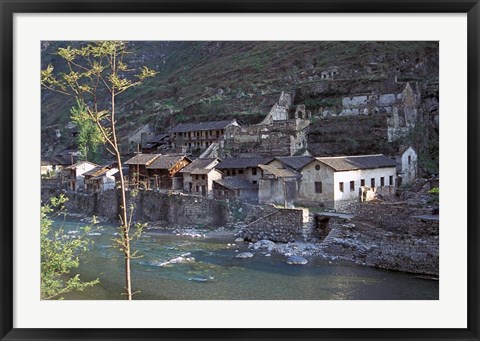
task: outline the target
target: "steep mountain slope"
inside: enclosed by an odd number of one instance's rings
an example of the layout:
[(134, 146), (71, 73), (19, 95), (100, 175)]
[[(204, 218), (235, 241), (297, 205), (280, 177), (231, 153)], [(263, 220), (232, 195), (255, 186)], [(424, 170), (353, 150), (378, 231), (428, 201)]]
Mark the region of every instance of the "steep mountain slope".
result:
[[(158, 71), (158, 75), (119, 97), (120, 111), (119, 119), (120, 135), (126, 137), (147, 122), (157, 132), (161, 132), (181, 122), (188, 122), (237, 118), (240, 123), (247, 124), (259, 123), (278, 98), (281, 91), (294, 91), (296, 104), (305, 104), (307, 110), (312, 112), (311, 145), (316, 153), (328, 154), (347, 153), (362, 153), (379, 151), (392, 152), (397, 146), (386, 141), (386, 127), (387, 113), (371, 120), (359, 116), (345, 117), (334, 115), (321, 115), (327, 110), (337, 114), (342, 111), (342, 97), (359, 95), (375, 95), (401, 92), (407, 82), (415, 83), (421, 98), (419, 109), (422, 126), (429, 128), (428, 139), (439, 138), (430, 132), (438, 132), (438, 53), (438, 42), (356, 42), (266, 41), (262, 42), (246, 41), (184, 41), (158, 42), (136, 41), (129, 43), (130, 54), (127, 62), (135, 67), (146, 65)], [(66, 126), (70, 119), (69, 109), (74, 104), (63, 96), (47, 91), (42, 91), (42, 153), (56, 152), (75, 142)], [(42, 67), (53, 63), (60, 72), (64, 66), (55, 52), (59, 47), (78, 46), (83, 42), (43, 42), (42, 47)], [(413, 136), (400, 143), (426, 143), (414, 141), (417, 137)], [(352, 127), (359, 124), (362, 128), (352, 135)], [(59, 130), (62, 136), (58, 138), (54, 130)], [(375, 134), (371, 135), (372, 127), (376, 129)]]

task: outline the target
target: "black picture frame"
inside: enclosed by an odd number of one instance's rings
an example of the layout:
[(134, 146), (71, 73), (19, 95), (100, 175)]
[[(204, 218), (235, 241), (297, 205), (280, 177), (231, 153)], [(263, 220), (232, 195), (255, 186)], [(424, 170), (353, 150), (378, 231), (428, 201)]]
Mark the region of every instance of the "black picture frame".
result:
[[(1, 136), (0, 173), (0, 191), (1, 195), (0, 214), (1, 219), (0, 232), (1, 247), (0, 252), (0, 305), (1, 309), (0, 330), (0, 340), (58, 340), (63, 339), (96, 340), (111, 339), (132, 340), (223, 339), (249, 339), (253, 340), (280, 339), (305, 340), (309, 339), (336, 340), (367, 339), (418, 340), (479, 340), (479, 235), (478, 231), (479, 225), (478, 194), (480, 190), (478, 178), (479, 170), (479, 63), (479, 28), (480, 5), (478, 0), (420, 0), (391, 1), (381, 0), (354, 1), (350, 0), (304, 0), (296, 1), (244, 0), (221, 1), (213, 0), (152, 0), (134, 1), (86, 0), (82, 1), (54, 0), (22, 1), (0, 0), (1, 20), (1, 81), (0, 95), (2, 111), (0, 117)], [(468, 13), (468, 184), (468, 326), (464, 329), (265, 329), (75, 329), (13, 329), (13, 230), (14, 222), (12, 198), (20, 194), (14, 193), (12, 180), (15, 176), (13, 165), (13, 19), (14, 13), (87, 13), (91, 12), (106, 13), (188, 12), (201, 13), (253, 12), (266, 13), (310, 13), (314, 12), (337, 13)]]

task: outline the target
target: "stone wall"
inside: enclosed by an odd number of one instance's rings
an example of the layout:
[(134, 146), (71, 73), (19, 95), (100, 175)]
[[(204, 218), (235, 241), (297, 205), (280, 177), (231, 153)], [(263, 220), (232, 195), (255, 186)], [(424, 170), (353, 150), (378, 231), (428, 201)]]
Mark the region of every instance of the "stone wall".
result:
[[(130, 190), (127, 197), (129, 208), (132, 203), (135, 207), (133, 217), (133, 222), (156, 222), (163, 226), (163, 224), (199, 227), (222, 226), (228, 224), (231, 218), (228, 205), (224, 202), (199, 196), (194, 196), (179, 194), (173, 194), (155, 191), (146, 191), (140, 190), (136, 196)], [(73, 213), (79, 213), (87, 215), (95, 215), (105, 217), (111, 220), (118, 220), (119, 214), (119, 206), (121, 199), (119, 191), (109, 190), (102, 193), (98, 193), (90, 195), (79, 193), (69, 192), (65, 193), (69, 200), (66, 204), (67, 211)], [(59, 194), (60, 192), (49, 189), (42, 189), (42, 202), (46, 202), (48, 198)]]
[[(271, 207), (269, 212), (264, 212), (265, 214), (260, 218), (251, 222), (239, 231), (238, 235), (246, 240), (254, 242), (259, 240), (266, 239), (276, 242), (293, 242), (297, 240), (303, 240), (303, 227), (304, 229), (303, 216), (304, 212), (300, 209), (276, 209)], [(257, 214), (260, 212), (255, 212), (251, 214)]]

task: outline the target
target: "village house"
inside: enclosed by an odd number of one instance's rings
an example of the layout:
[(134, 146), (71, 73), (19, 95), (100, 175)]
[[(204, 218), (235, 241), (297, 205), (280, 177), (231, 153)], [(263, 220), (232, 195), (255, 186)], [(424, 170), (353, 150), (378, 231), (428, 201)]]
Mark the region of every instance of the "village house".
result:
[(183, 188), (185, 192), (197, 194), (210, 197), (213, 197), (213, 181), (218, 180), (222, 178), (222, 173), (214, 168), (221, 160), (217, 158), (209, 158), (207, 159), (196, 159), (180, 171), (183, 175)]
[(128, 175), (130, 184), (138, 186), (142, 185), (147, 189), (150, 183), (149, 174), (147, 167), (153, 163), (161, 154), (145, 154), (139, 153), (132, 158), (123, 163), (126, 165), (128, 165), (129, 169)]
[(190, 152), (194, 150), (205, 150), (213, 143), (223, 136), (227, 127), (234, 126), (240, 126), (235, 119), (231, 120), (202, 122), (196, 123), (186, 123), (180, 124), (170, 130), (170, 135), (172, 139), (172, 148), (183, 148)]
[(146, 167), (148, 173), (149, 183), (149, 188), (170, 190), (175, 189), (183, 189), (183, 181), (182, 174), (178, 172), (192, 162), (186, 155), (180, 154), (170, 154), (168, 155), (161, 155)]
[(300, 171), (302, 168), (313, 160), (313, 157), (309, 156), (288, 156), (286, 157), (276, 157), (272, 160), (266, 164), (273, 166), (277, 168), (289, 168), (295, 171)]
[(234, 176), (245, 180), (253, 184), (258, 184), (258, 182), (262, 177), (262, 171), (259, 165), (266, 164), (272, 160), (271, 156), (270, 158), (226, 158), (221, 161), (215, 168), (219, 170), (224, 174), (224, 177)]
[(284, 168), (279, 168), (269, 165), (262, 165), (258, 166), (262, 169), (262, 177), (259, 181), (258, 200), (260, 204), (271, 204), (282, 205), (285, 207), (291, 207), (297, 195), (297, 183), (301, 175), (298, 173), (292, 170)]
[(376, 155), (351, 156), (329, 157), (316, 157), (309, 163), (300, 169), (302, 176), (299, 182), (298, 200), (312, 202), (320, 203), (324, 206), (330, 208), (341, 209), (346, 202), (353, 202), (366, 201), (374, 198), (376, 194), (391, 195), (395, 193), (396, 177), (396, 161), (383, 155), (380, 154)]
[(416, 151), (410, 146), (400, 146), (399, 154), (396, 158), (397, 164), (398, 186), (405, 185), (411, 185), (415, 180), (417, 176), (417, 167), (418, 157)]
[(115, 188), (116, 180), (115, 175), (119, 172), (117, 163), (107, 164), (109, 165), (100, 166), (96, 167), (84, 173), (83, 173), (85, 185), (85, 192), (90, 194), (102, 192)]
[(238, 200), (253, 203), (258, 203), (258, 186), (242, 178), (235, 176), (224, 177), (224, 178), (213, 181), (213, 195), (215, 199), (223, 200), (227, 199), (232, 200)]
[(99, 166), (94, 163), (87, 161), (80, 161), (63, 169), (62, 174), (62, 182), (67, 190), (72, 191), (84, 191), (84, 173), (85, 173)]
[(53, 176), (58, 176), (63, 169), (73, 164), (77, 161), (77, 155), (56, 154), (58, 155), (46, 156), (41, 156), (41, 175), (45, 177), (46, 175)]
[(168, 148), (170, 143), (169, 140), (169, 135), (167, 134), (160, 134), (153, 136), (145, 137), (145, 141), (142, 141), (141, 152), (145, 154), (149, 154), (154, 153), (160, 150)]

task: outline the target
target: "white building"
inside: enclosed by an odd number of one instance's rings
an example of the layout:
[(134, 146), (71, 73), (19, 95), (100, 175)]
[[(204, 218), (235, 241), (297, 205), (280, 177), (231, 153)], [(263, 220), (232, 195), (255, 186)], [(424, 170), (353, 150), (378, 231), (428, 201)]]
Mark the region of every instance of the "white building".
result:
[(399, 185), (408, 185), (412, 184), (415, 180), (417, 176), (417, 172), (418, 158), (416, 151), (410, 146), (404, 147), (403, 145), (400, 149), (400, 153), (397, 157), (397, 172), (399, 179)]
[(74, 191), (80, 191), (84, 190), (84, 174), (89, 171), (97, 167), (97, 165), (88, 161), (80, 161), (67, 167), (63, 170), (63, 174), (62, 181), (66, 186), (67, 190)]
[(351, 202), (366, 201), (372, 198), (378, 193), (385, 195), (390, 195), (395, 193), (396, 176), (396, 161), (380, 154), (378, 155), (354, 156), (328, 157), (316, 157), (309, 163), (300, 170), (302, 177), (299, 181), (298, 199), (310, 202), (322, 203), (324, 206), (337, 209), (341, 208), (345, 202)]

